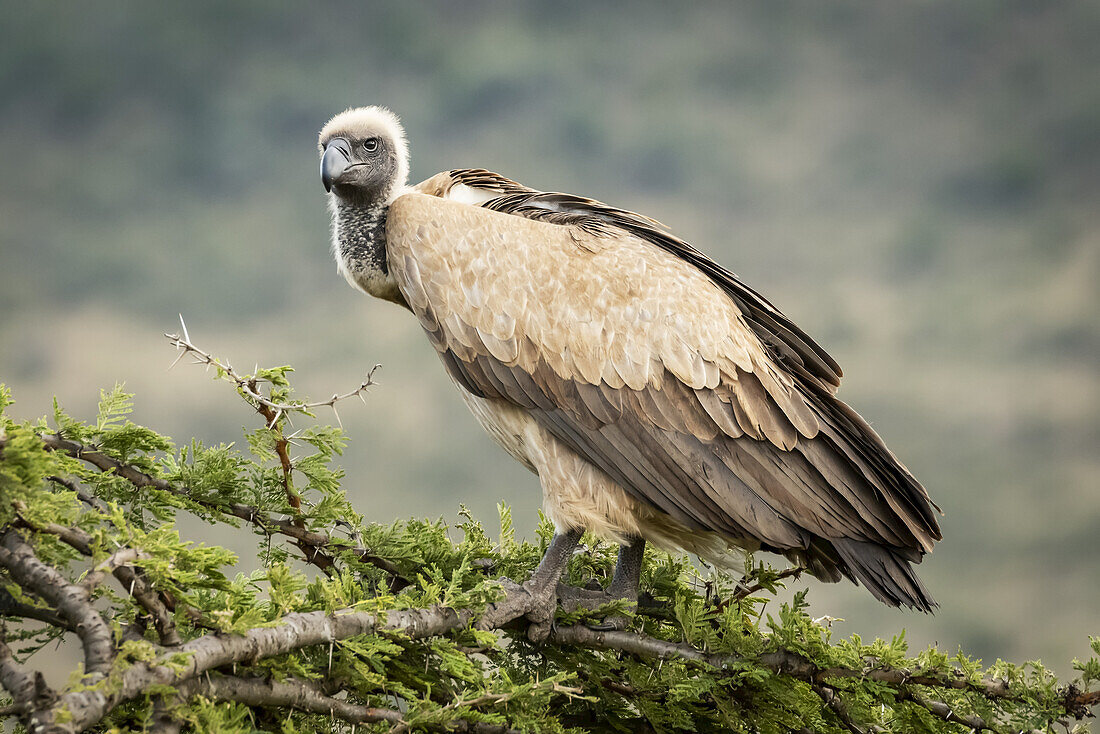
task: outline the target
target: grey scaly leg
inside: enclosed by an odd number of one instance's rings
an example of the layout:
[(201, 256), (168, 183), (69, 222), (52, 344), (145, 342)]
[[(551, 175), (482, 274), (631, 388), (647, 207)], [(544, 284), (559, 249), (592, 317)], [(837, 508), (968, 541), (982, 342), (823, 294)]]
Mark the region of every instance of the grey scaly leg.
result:
[(507, 593), (506, 598), (490, 606), (482, 619), (482, 627), (494, 627), (521, 616), (526, 616), (532, 623), (527, 636), (534, 641), (544, 640), (549, 633), (557, 605), (556, 591), (561, 577), (583, 533), (583, 529), (573, 528), (554, 535), (538, 567), (529, 579), (521, 587), (505, 579), (501, 580)]
[[(621, 546), (613, 578), (606, 591), (593, 591), (558, 585), (558, 595), (565, 610), (572, 611), (578, 609), (593, 609), (613, 601), (624, 599), (634, 603), (638, 601), (640, 578), (644, 555), (645, 539), (635, 538)], [(601, 630), (623, 629), (629, 621), (626, 617), (612, 616), (605, 619), (602, 624), (589, 625), (592, 629)]]
[(537, 569), (524, 585), (532, 594), (545, 593), (547, 589), (553, 591), (564, 572), (573, 553), (583, 534), (583, 529), (573, 528), (554, 535)]
[(639, 593), (640, 578), (643, 562), (645, 545), (646, 541), (642, 538), (635, 538), (629, 543), (621, 546), (614, 575), (611, 583), (608, 588), (608, 593), (612, 598), (625, 599), (637, 601)]

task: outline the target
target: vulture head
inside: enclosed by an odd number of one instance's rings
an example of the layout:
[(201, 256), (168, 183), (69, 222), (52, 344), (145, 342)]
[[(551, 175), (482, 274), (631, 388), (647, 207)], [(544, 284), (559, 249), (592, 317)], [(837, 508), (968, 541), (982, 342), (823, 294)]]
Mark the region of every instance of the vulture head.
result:
[(374, 296), (399, 303), (404, 303), (388, 268), (385, 246), (385, 225), (388, 206), (405, 190), (408, 173), (408, 150), (404, 132), (397, 117), (385, 108), (373, 106), (349, 109), (333, 117), (319, 133), (320, 169), (322, 182), (329, 195), (333, 219), (333, 249), (338, 268), (351, 285)]

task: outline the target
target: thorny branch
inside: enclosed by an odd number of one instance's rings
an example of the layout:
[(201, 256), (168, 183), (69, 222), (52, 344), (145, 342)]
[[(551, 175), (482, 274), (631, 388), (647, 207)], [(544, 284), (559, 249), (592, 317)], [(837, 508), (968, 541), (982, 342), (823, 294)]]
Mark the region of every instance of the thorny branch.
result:
[(258, 390), (255, 378), (242, 376), (227, 363), (221, 361), (192, 343), (181, 314), (180, 321), (182, 334), (163, 334), (180, 353), (172, 367), (188, 354), (192, 355), (194, 363), (206, 367), (214, 367), (236, 384), (239, 391), (263, 414), (261, 406), (268, 409), (270, 416), (264, 414), (268, 421), (268, 427), (272, 427), (285, 414), (295, 411), (305, 412), (315, 408), (326, 407), (332, 408), (339, 424), (339, 415), (336, 409), (336, 403), (353, 397), (362, 398), (366, 390), (375, 384), (374, 375), (381, 365), (373, 366), (358, 388), (343, 394), (333, 394), (328, 400), (315, 402), (302, 402), (280, 403), (262, 395)]
[[(280, 463), (282, 484), (288, 503), (295, 515), (289, 522), (293, 527), (304, 531), (306, 525), (301, 517), (301, 499), (293, 487), (293, 462), (290, 456), (290, 437), (286, 436), (282, 428), (282, 419), (294, 412), (308, 412), (313, 409), (323, 407), (332, 408), (338, 424), (342, 425), (336, 405), (340, 401), (355, 397), (362, 399), (366, 390), (375, 384), (374, 375), (381, 365), (375, 365), (356, 389), (343, 394), (333, 394), (328, 400), (315, 402), (279, 402), (263, 395), (259, 388), (260, 377), (254, 376), (241, 376), (230, 364), (221, 361), (193, 344), (181, 314), (180, 323), (182, 334), (164, 334), (180, 353), (172, 366), (179, 362), (185, 355), (191, 355), (195, 364), (208, 368), (212, 366), (222, 375), (235, 384), (238, 390), (264, 419), (266, 427), (275, 433), (274, 447)], [(291, 535), (296, 544), (308, 560), (327, 574), (334, 572), (335, 559), (322, 549), (325, 543), (312, 543), (304, 538)]]
[[(750, 585), (746, 583), (747, 579), (743, 578), (738, 582), (737, 589), (732, 598), (719, 603), (717, 608), (722, 609), (730, 603), (742, 600), (766, 588), (764, 582), (757, 582)], [(772, 577), (771, 582), (773, 583), (792, 577), (797, 580), (801, 574), (806, 572), (805, 567), (797, 566), (785, 570)]]

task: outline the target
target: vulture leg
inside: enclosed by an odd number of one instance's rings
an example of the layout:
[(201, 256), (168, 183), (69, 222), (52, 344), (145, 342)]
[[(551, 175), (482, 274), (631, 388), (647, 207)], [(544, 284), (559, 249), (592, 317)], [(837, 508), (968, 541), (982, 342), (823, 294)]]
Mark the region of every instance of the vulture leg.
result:
[(559, 532), (554, 535), (538, 567), (524, 586), (530, 593), (536, 596), (552, 596), (558, 582), (566, 568), (571, 557), (583, 534), (583, 530), (579, 528), (574, 528), (563, 532)]
[(489, 626), (498, 625), (521, 616), (526, 616), (532, 624), (528, 631), (528, 637), (536, 642), (544, 640), (549, 634), (557, 606), (557, 594), (558, 582), (584, 532), (578, 527), (554, 534), (538, 568), (521, 587), (504, 579), (507, 596), (487, 609), (482, 621)]
[[(559, 584), (558, 595), (563, 601), (563, 607), (570, 610), (581, 608), (594, 608), (613, 601), (626, 600), (634, 604), (638, 603), (640, 578), (644, 554), (645, 542), (644, 538), (635, 538), (628, 543), (621, 546), (615, 571), (613, 578), (606, 591), (590, 591), (569, 587)], [(625, 617), (614, 615), (606, 618), (601, 624), (588, 626), (596, 630), (617, 630), (624, 629), (629, 620)]]
[(643, 563), (645, 544), (644, 538), (635, 538), (630, 543), (621, 546), (613, 579), (608, 589), (609, 594), (614, 598), (636, 601), (638, 597), (641, 571)]

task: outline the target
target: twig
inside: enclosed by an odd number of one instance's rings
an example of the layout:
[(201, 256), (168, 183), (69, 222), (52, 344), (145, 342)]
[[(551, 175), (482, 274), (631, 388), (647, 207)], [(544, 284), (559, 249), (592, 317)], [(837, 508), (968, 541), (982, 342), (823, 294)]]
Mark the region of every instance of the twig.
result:
[(853, 721), (846, 705), (839, 696), (835, 688), (820, 683), (811, 683), (811, 688), (833, 712), (847, 730), (853, 734), (868, 734), (872, 732), (882, 732), (882, 728), (876, 727), (870, 728), (866, 730), (861, 728)]
[[(723, 608), (731, 602), (737, 602), (757, 592), (765, 589), (765, 584), (758, 582), (750, 586), (744, 586), (744, 578), (738, 582), (737, 590), (730, 600), (718, 603), (719, 609)], [(787, 569), (777, 574), (772, 580), (778, 581), (793, 577), (797, 579), (806, 569), (800, 566)]]
[(0, 616), (7, 616), (33, 620), (74, 633), (77, 629), (67, 620), (52, 610), (44, 607), (39, 607), (17, 601), (13, 596), (4, 589), (0, 589)]
[(227, 363), (222, 362), (192, 343), (181, 315), (180, 318), (182, 334), (163, 334), (181, 353), (174, 364), (187, 354), (193, 355), (195, 364), (215, 367), (231, 380), (246, 397), (258, 405), (262, 405), (270, 409), (275, 419), (282, 413), (294, 411), (307, 411), (315, 408), (330, 407), (334, 409), (337, 402), (353, 397), (360, 397), (370, 387), (376, 384), (373, 379), (376, 371), (380, 365), (372, 367), (359, 387), (344, 394), (334, 394), (326, 401), (281, 403), (275, 402), (264, 396), (255, 389), (255, 377), (242, 377)]
[[(927, 699), (919, 695), (906, 686), (902, 686), (895, 694), (896, 699), (900, 701), (908, 701), (924, 709), (933, 715), (947, 722), (961, 724), (973, 730), (990, 731), (997, 731), (992, 725), (976, 714), (959, 715), (945, 702)], [(1038, 730), (1026, 734), (1041, 734)]]
[(834, 667), (821, 670), (817, 675), (820, 679), (854, 678), (868, 679), (892, 685), (914, 684), (929, 687), (972, 691), (990, 698), (1018, 700), (1018, 696), (1011, 693), (1008, 683), (1003, 679), (984, 679), (973, 683), (961, 673), (948, 674), (930, 673), (914, 673), (907, 670), (878, 666), (860, 670)]
[(82, 555), (92, 556), (92, 537), (79, 528), (50, 523), (38, 527), (26, 520), (23, 516), (27, 508), (23, 502), (17, 500), (12, 503), (16, 511), (16, 526), (26, 528), (38, 532), (46, 533), (57, 537)]
[[(296, 514), (301, 515), (301, 499), (293, 488), (292, 481), (293, 464), (289, 455), (289, 442), (283, 433), (278, 414), (274, 409), (265, 404), (261, 404), (255, 408), (267, 422), (267, 428), (276, 433), (275, 447), (280, 463), (282, 474), (282, 484), (289, 504), (294, 510)], [(248, 387), (255, 392), (257, 383), (256, 378), (247, 380)], [(305, 527), (300, 517), (295, 519), (295, 524), (301, 527)]]
[(141, 552), (133, 548), (125, 547), (118, 550), (99, 564), (81, 581), (81, 585), (90, 593), (100, 584), (107, 575), (115, 575), (121, 568), (131, 564), (143, 556)]
[[(164, 334), (180, 352), (173, 366), (186, 354), (193, 355), (195, 363), (207, 367), (214, 366), (224, 376), (234, 383), (239, 391), (264, 419), (267, 428), (275, 432), (275, 450), (280, 461), (283, 487), (288, 503), (296, 516), (291, 522), (297, 528), (304, 529), (305, 525), (301, 516), (301, 498), (294, 489), (292, 480), (293, 464), (289, 454), (289, 439), (284, 435), (280, 419), (294, 411), (308, 413), (312, 408), (331, 407), (338, 422), (342, 426), (336, 406), (337, 402), (353, 397), (360, 397), (373, 383), (374, 372), (381, 366), (377, 364), (369, 371), (359, 387), (344, 394), (333, 394), (327, 401), (279, 403), (261, 394), (258, 385), (260, 378), (254, 375), (241, 377), (228, 363), (222, 362), (207, 352), (195, 346), (191, 340), (182, 316), (179, 316), (182, 334)], [(332, 574), (335, 560), (315, 544), (310, 544), (299, 538), (295, 541), (309, 562), (317, 566), (327, 574)]]
[(107, 506), (98, 498), (91, 494), (75, 480), (70, 478), (58, 476), (49, 476), (47, 479), (75, 493), (82, 502), (99, 512), (104, 514), (108, 512)]

